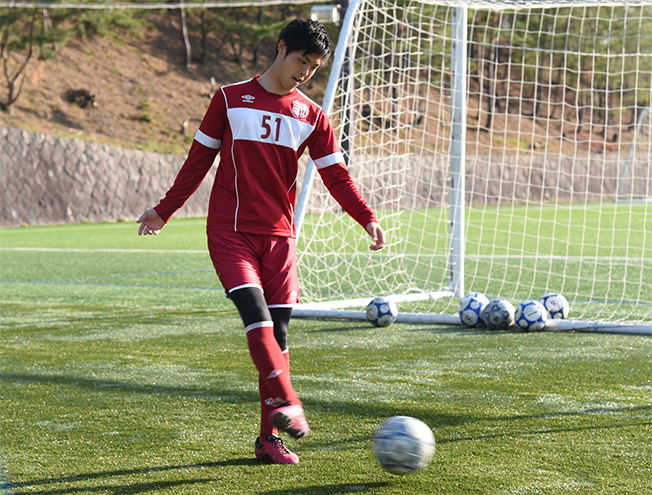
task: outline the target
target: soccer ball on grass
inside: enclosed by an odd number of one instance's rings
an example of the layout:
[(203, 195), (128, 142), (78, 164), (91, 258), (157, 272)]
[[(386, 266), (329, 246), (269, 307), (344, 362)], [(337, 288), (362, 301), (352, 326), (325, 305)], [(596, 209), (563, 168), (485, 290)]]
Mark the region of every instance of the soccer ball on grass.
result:
[(514, 324), (515, 309), (512, 303), (505, 299), (497, 298), (490, 301), (482, 310), (481, 317), (485, 325), (492, 330), (505, 330)]
[(514, 318), (516, 325), (525, 331), (539, 331), (544, 328), (548, 317), (548, 312), (540, 301), (529, 299), (520, 303), (516, 309)]
[(431, 429), (424, 423), (416, 418), (405, 416), (394, 416), (384, 420), (379, 426), (372, 437), (373, 450), (377, 460), (382, 468), (393, 474), (400, 475), (409, 474), (426, 467), (432, 460), (435, 450), (435, 440)]
[(569, 312), (569, 304), (567, 299), (562, 294), (556, 293), (549, 293), (538, 299), (540, 301), (548, 312), (551, 319), (567, 319)]
[(384, 296), (377, 296), (366, 306), (366, 317), (369, 322), (378, 327), (385, 327), (394, 323), (398, 314), (397, 304), (389, 298)]
[(460, 321), (467, 327), (473, 328), (483, 323), (481, 317), (482, 310), (490, 302), (484, 294), (476, 292), (472, 292), (467, 294), (461, 299), (459, 307), (459, 313)]

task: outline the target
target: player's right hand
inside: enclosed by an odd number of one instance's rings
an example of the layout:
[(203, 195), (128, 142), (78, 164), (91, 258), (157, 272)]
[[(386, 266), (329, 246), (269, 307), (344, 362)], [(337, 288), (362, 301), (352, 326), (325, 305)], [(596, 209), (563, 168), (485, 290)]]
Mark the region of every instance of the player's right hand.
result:
[(136, 222), (140, 224), (138, 232), (138, 235), (157, 235), (160, 231), (165, 225), (165, 223), (154, 209), (149, 209), (140, 216)]

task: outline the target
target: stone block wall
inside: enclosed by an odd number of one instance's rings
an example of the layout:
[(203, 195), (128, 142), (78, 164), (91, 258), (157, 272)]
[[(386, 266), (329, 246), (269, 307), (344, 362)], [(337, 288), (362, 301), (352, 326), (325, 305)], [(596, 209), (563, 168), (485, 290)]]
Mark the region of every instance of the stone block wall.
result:
[[(80, 140), (57, 138), (49, 135), (0, 126), (0, 183), (3, 189), (0, 198), (0, 227), (47, 224), (134, 220), (146, 209), (155, 206), (173, 182), (184, 160), (184, 155), (150, 153)], [(206, 214), (215, 168), (213, 168), (198, 190), (176, 215), (180, 216), (200, 216)]]
[[(155, 206), (172, 184), (184, 160), (184, 155), (150, 153), (80, 140), (57, 138), (49, 135), (0, 126), (0, 227), (127, 220), (134, 221), (145, 209)], [(466, 204), (533, 201), (553, 202), (557, 201), (574, 202), (613, 200), (627, 153), (578, 153), (574, 155), (531, 153), (497, 154), (491, 155), (466, 155)], [(381, 175), (372, 171), (384, 162), (376, 157), (367, 161), (372, 173), (358, 179), (354, 166), (353, 175), (368, 201), (379, 211), (396, 201), (399, 207), (409, 206), (418, 208), (439, 204), (446, 207), (448, 184), (448, 156), (437, 155), (435, 166), (421, 167), (422, 157), (402, 157), (388, 169), (402, 176), (399, 180), (414, 182), (414, 190), (406, 189), (414, 197), (392, 196), (392, 178), (384, 177), (382, 188), (375, 184)], [(629, 165), (626, 180), (621, 191), (623, 196), (652, 197), (652, 155), (647, 151), (638, 153)], [(213, 167), (199, 188), (175, 216), (202, 216), (206, 214), (216, 167)], [(333, 202), (328, 195), (316, 194), (307, 210), (313, 212)], [(306, 160), (302, 158), (300, 170), (305, 169)]]

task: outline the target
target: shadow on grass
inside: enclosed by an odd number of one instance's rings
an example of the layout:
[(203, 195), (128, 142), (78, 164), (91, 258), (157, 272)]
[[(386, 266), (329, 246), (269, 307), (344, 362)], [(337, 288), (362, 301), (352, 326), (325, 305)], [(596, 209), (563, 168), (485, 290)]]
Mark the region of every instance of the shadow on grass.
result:
[[(506, 438), (525, 437), (535, 435), (547, 435), (559, 433), (578, 432), (596, 430), (610, 430), (623, 429), (633, 427), (652, 426), (652, 421), (638, 421), (623, 423), (621, 420), (616, 422), (603, 425), (592, 425), (577, 427), (553, 428), (547, 428), (533, 429), (529, 431), (512, 431), (487, 434), (463, 436), (454, 438), (443, 438), (437, 439), (437, 444), (443, 444), (459, 442), (485, 440)], [(511, 418), (515, 420), (520, 419), (529, 419), (525, 417), (523, 418)], [(572, 413), (575, 414), (584, 414), (582, 413)]]
[[(244, 458), (212, 462), (117, 470), (39, 479), (17, 483), (0, 483), (0, 490), (7, 490), (2, 492), (14, 495), (32, 494), (41, 495), (60, 495), (80, 493), (93, 493), (97, 492), (119, 494), (135, 494), (186, 487), (202, 484), (219, 482), (220, 477), (207, 477), (170, 481), (154, 481), (146, 483), (128, 483), (118, 484), (108, 481), (120, 476), (146, 475), (154, 473), (193, 469), (206, 469), (223, 467), (246, 466), (262, 466), (266, 464), (254, 459)], [(387, 482), (378, 483), (323, 485), (318, 485), (306, 487), (297, 487), (286, 490), (276, 490), (261, 492), (257, 495), (325, 494), (360, 493), (380, 487), (387, 486)], [(80, 486), (50, 487), (39, 490), (33, 490), (37, 486), (78, 483), (92, 480), (104, 480), (104, 484), (89, 486)]]
[[(464, 414), (445, 414), (435, 411), (425, 411), (421, 408), (412, 408), (404, 406), (398, 412), (395, 406), (379, 404), (368, 405), (355, 402), (333, 401), (316, 401), (314, 399), (306, 402), (307, 407), (338, 414), (350, 414), (360, 417), (385, 417), (399, 414), (418, 417), (435, 428), (480, 422), (482, 423), (491, 422), (538, 420), (549, 418), (557, 418), (615, 413), (644, 413), (652, 410), (652, 406), (601, 408), (597, 410), (589, 409), (584, 410), (489, 417)], [(259, 401), (259, 395), (254, 392), (226, 389), (220, 390), (197, 387), (168, 386), (143, 383), (131, 383), (97, 378), (75, 377), (63, 375), (45, 375), (25, 373), (0, 373), (0, 382), (30, 383), (52, 385), (75, 386), (91, 390), (105, 390), (118, 391), (130, 394), (160, 395), (178, 397), (205, 398), (237, 403), (250, 402), (255, 403)], [(623, 425), (621, 417), (612, 427), (617, 427)], [(595, 426), (591, 425), (579, 429), (590, 429)], [(502, 436), (509, 436), (508, 432)]]
[(307, 487), (294, 488), (286, 490), (275, 490), (256, 493), (258, 495), (296, 495), (300, 494), (311, 495), (325, 495), (351, 493), (363, 493), (366, 491), (375, 489), (380, 487), (384, 487), (390, 484), (386, 482), (375, 482), (377, 483), (354, 484), (341, 484), (319, 485), (315, 485)]
[[(430, 325), (425, 327), (417, 324), (404, 324), (399, 328), (407, 332), (451, 333), (468, 335), (471, 334), (485, 334), (490, 333), (485, 329), (475, 329), (458, 326)], [(366, 330), (372, 330), (375, 328), (369, 323), (361, 320), (360, 322), (348, 325), (344, 325), (324, 327), (316, 329), (311, 329), (309, 333), (325, 333), (348, 332)], [(524, 333), (519, 330), (500, 331), (504, 333), (508, 332), (513, 333)], [(345, 320), (335, 320), (341, 323), (345, 323)], [(319, 320), (325, 323), (329, 320)], [(292, 323), (296, 323), (296, 318)]]
[[(0, 489), (9, 490), (10, 494), (20, 495), (24, 493), (48, 495), (75, 493), (110, 492), (124, 494), (140, 493), (157, 490), (219, 481), (219, 478), (203, 478), (169, 481), (161, 481), (146, 483), (118, 484), (112, 484), (104, 486), (83, 486), (59, 488), (51, 488), (35, 491), (31, 488), (39, 486), (74, 483), (86, 481), (108, 479), (122, 476), (145, 475), (154, 473), (167, 472), (178, 470), (201, 469), (224, 467), (265, 465), (252, 457), (211, 462), (128, 469), (98, 472), (39, 479), (16, 483), (0, 483)], [(30, 489), (27, 491), (20, 491), (16, 489)]]
[[(118, 392), (128, 394), (137, 394), (157, 396), (198, 398), (197, 397), (241, 404), (249, 402), (256, 403), (260, 400), (258, 393), (239, 390), (206, 388), (185, 386), (170, 386), (145, 383), (119, 381), (96, 378), (26, 373), (0, 373), (0, 383), (4, 382), (25, 383), (62, 386), (73, 386), (89, 390)], [(382, 404), (365, 405), (355, 402), (333, 401), (319, 401), (311, 400), (303, 402), (307, 408), (316, 408), (322, 411), (340, 414), (354, 414), (360, 417), (384, 417), (399, 414), (396, 408)], [(437, 413), (429, 415), (435, 425), (453, 425), (475, 421), (480, 419), (472, 416), (444, 414)], [(424, 412), (420, 410), (412, 410), (408, 408), (402, 408), (400, 414), (414, 416), (424, 416)]]
[(62, 495), (80, 493), (109, 493), (117, 495), (146, 493), (161, 490), (174, 490), (175, 488), (186, 487), (199, 484), (215, 482), (218, 479), (206, 478), (201, 479), (170, 481), (164, 481), (144, 483), (118, 484), (110, 484), (99, 486), (87, 486), (58, 488), (35, 491), (30, 490), (25, 492), (21, 491), (9, 492), (13, 495)]
[(212, 398), (218, 400), (259, 401), (258, 393), (229, 390), (222, 390), (218, 391), (207, 388), (182, 386), (175, 386), (157, 385), (145, 383), (116, 381), (97, 378), (78, 377), (63, 375), (52, 375), (21, 373), (0, 373), (0, 382), (9, 382), (67, 386), (75, 386), (85, 389), (94, 390), (98, 389), (125, 392), (131, 394), (158, 395), (180, 397), (195, 397)]

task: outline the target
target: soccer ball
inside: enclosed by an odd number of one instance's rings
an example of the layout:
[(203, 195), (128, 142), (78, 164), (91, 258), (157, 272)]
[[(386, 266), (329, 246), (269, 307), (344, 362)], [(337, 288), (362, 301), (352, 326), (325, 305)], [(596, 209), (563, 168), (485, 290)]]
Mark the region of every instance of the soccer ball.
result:
[(548, 312), (540, 301), (529, 299), (520, 303), (516, 309), (514, 318), (516, 325), (526, 331), (539, 331), (543, 329), (546, 323), (548, 316)]
[(389, 298), (384, 296), (377, 296), (366, 306), (366, 317), (369, 322), (378, 327), (385, 327), (393, 324), (396, 319), (398, 312), (396, 303)]
[(461, 299), (459, 307), (459, 316), (462, 323), (468, 327), (472, 328), (482, 324), (481, 313), (483, 309), (489, 302), (488, 298), (484, 294), (476, 292), (472, 292), (467, 294)]
[(556, 293), (549, 293), (538, 299), (540, 301), (548, 312), (551, 319), (567, 319), (569, 312), (569, 304), (566, 298), (562, 294)]
[(507, 329), (514, 324), (515, 309), (511, 302), (505, 299), (497, 298), (490, 301), (482, 310), (481, 317), (485, 325), (492, 330), (503, 330)]
[(372, 437), (373, 451), (380, 466), (392, 474), (401, 475), (409, 474), (426, 467), (432, 460), (435, 450), (435, 440), (431, 429), (423, 422), (415, 418), (406, 416), (394, 416), (384, 420), (379, 426)]

